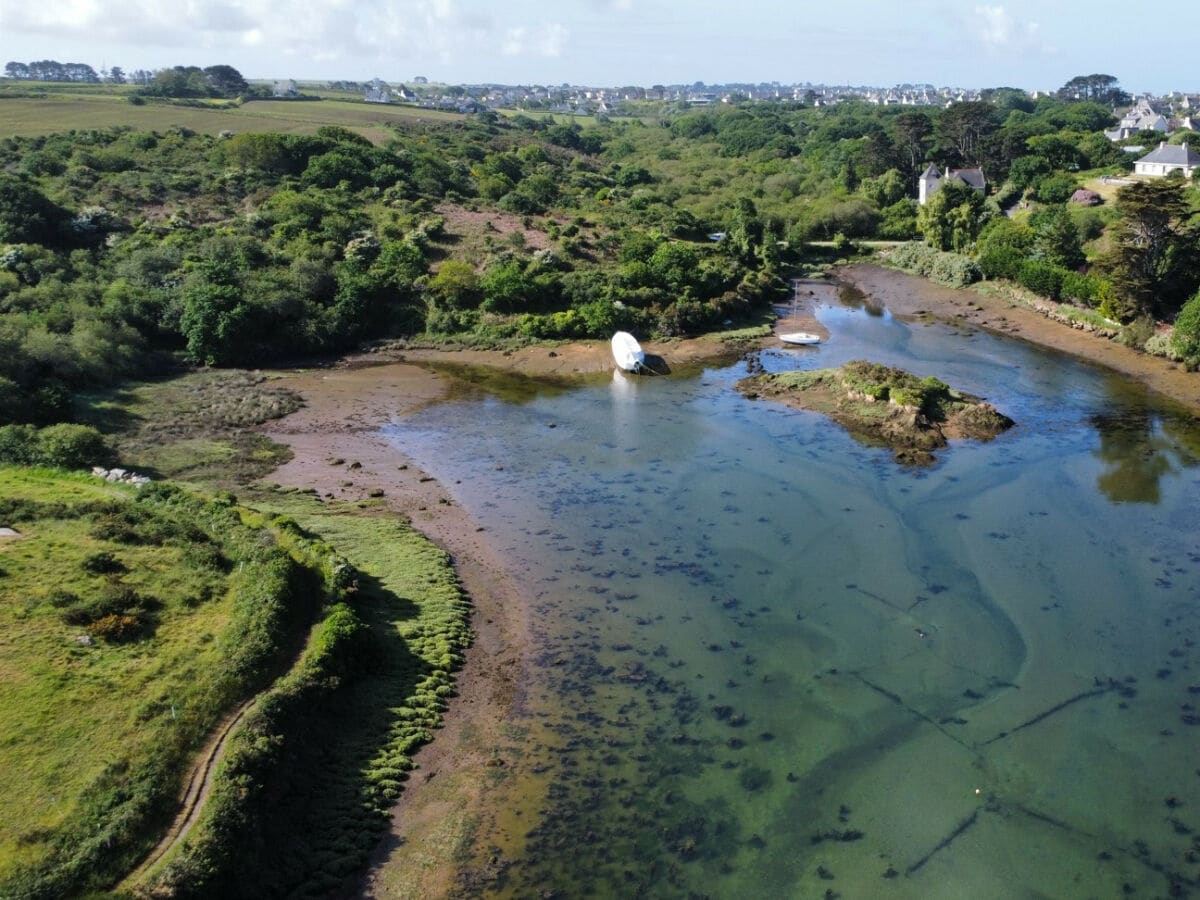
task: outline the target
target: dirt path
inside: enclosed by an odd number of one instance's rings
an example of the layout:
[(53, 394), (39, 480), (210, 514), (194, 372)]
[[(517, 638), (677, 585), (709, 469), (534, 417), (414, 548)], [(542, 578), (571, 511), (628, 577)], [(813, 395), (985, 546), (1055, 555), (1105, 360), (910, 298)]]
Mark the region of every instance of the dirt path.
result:
[(181, 801), (181, 807), (167, 833), (132, 873), (116, 887), (116, 891), (134, 891), (145, 876), (175, 846), (184, 839), (199, 818), (211, 789), (213, 777), (217, 765), (223, 756), (228, 739), (253, 702), (252, 698), (246, 701), (223, 720), (200, 753), (191, 771)]

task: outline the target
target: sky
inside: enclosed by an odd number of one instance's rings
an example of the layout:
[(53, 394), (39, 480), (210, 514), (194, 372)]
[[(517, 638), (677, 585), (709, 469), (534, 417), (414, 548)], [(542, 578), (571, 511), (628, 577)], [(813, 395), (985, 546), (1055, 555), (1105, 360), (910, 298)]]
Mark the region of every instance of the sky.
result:
[(451, 83), (634, 85), (749, 82), (812, 83), (888, 86), (910, 82), (970, 88), (1005, 86), (1051, 90), (1080, 74), (1111, 73), (1130, 92), (1200, 91), (1190, 31), (1158, 24), (1190, 21), (1195, 7), (1180, 0), (1159, 0), (1151, 23), (1139, 25), (1136, 7), (1104, 0), (998, 0), (992, 3), (886, 0), (504, 0), (142, 0), (0, 0), (0, 62), (45, 59), (135, 70), (181, 65), (231, 64), (249, 78), (274, 78), (409, 81), (418, 76)]

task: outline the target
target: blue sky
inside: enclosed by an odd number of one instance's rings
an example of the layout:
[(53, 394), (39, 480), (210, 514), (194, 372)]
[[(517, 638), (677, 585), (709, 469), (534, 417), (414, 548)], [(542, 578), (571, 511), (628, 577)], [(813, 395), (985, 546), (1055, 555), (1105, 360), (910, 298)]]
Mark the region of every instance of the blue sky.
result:
[(887, 85), (906, 82), (972, 87), (1000, 86), (1055, 89), (1076, 74), (1113, 73), (1130, 91), (1200, 90), (1188, 29), (1159, 24), (1190, 21), (1195, 7), (1173, 0), (1157, 3), (1153, 22), (1138, 25), (1137, 8), (1094, 0), (965, 2), (826, 0), (820, 3), (774, 0), (511, 0), (502, 4), (471, 0), (67, 0), (0, 0), (0, 63), (44, 58), (136, 69), (182, 64), (231, 64), (248, 76), (403, 81), (418, 75), (451, 82), (634, 84), (747, 81), (812, 82)]

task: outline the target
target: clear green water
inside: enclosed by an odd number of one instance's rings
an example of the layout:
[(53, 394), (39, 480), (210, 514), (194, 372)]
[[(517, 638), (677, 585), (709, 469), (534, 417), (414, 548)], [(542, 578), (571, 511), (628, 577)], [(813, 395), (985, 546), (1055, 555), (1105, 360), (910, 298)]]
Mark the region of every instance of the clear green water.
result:
[(532, 598), (538, 646), (525, 713), (554, 738), (525, 752), (525, 769), (548, 767), (552, 787), (521, 859), (513, 860), (499, 891), (514, 896), (683, 897), (1071, 897), (1161, 896), (1200, 890), (1200, 479), (1196, 425), (1112, 375), (1019, 342), (893, 319), (877, 310), (828, 305), (820, 313), (833, 338), (817, 350), (762, 352), (767, 369), (829, 366), (862, 357), (932, 375), (991, 400), (1019, 426), (993, 443), (956, 445), (933, 470), (902, 470), (884, 450), (866, 448), (817, 415), (744, 400), (731, 389), (746, 365), (662, 378), (592, 380), (572, 390), (488, 393), (485, 387), (396, 424), (393, 437), (482, 521)]

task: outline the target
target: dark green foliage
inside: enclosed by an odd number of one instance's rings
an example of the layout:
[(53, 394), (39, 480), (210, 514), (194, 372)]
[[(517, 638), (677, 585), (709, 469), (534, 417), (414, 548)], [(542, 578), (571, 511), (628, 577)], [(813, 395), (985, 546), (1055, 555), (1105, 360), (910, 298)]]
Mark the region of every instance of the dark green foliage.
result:
[(948, 181), (920, 208), (917, 218), (918, 227), (929, 245), (941, 251), (953, 250), (962, 251), (970, 247), (987, 219), (983, 195), (967, 185), (957, 181)]
[(1157, 179), (1137, 182), (1121, 188), (1116, 199), (1121, 217), (1114, 226), (1114, 248), (1106, 263), (1116, 294), (1101, 311), (1122, 322), (1129, 321), (1141, 314), (1169, 315), (1179, 309), (1200, 283), (1200, 230), (1193, 220), (1194, 214), (1184, 194), (1185, 184), (1180, 180)]
[(1187, 364), (1193, 370), (1200, 366), (1200, 293), (1196, 293), (1181, 309), (1175, 320), (1172, 336), (1172, 346), (1175, 351)]
[(26, 243), (54, 245), (63, 240), (68, 215), (65, 210), (50, 200), (31, 182), (16, 176), (0, 172), (0, 243)]
[(63, 423), (39, 429), (28, 425), (0, 425), (0, 463), (75, 469), (110, 463), (114, 454), (102, 435), (94, 427)]

